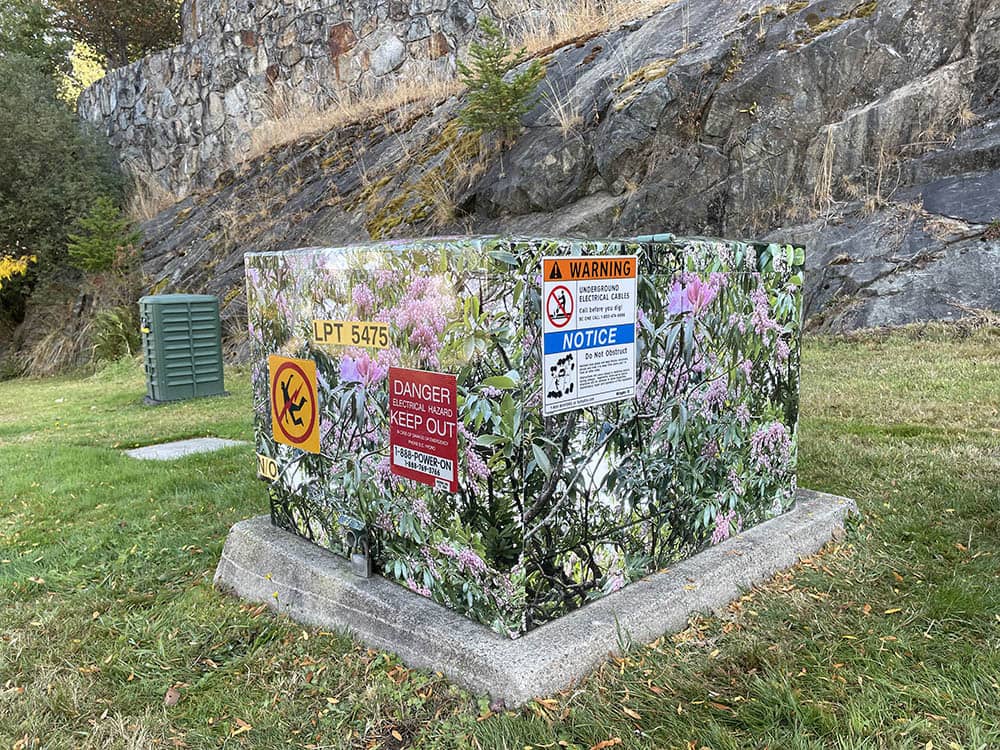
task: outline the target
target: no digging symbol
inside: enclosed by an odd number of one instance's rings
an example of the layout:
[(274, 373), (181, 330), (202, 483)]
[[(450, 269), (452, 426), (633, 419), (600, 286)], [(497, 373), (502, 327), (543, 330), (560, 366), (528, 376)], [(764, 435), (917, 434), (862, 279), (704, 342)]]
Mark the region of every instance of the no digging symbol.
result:
[(269, 357), (271, 417), (273, 438), (278, 442), (313, 453), (319, 453), (319, 432), (317, 425), (316, 367), (314, 361), (286, 358), (273, 355)]
[(571, 291), (565, 285), (560, 285), (553, 288), (549, 293), (546, 302), (546, 314), (551, 325), (557, 328), (563, 328), (571, 321), (574, 309), (574, 303)]

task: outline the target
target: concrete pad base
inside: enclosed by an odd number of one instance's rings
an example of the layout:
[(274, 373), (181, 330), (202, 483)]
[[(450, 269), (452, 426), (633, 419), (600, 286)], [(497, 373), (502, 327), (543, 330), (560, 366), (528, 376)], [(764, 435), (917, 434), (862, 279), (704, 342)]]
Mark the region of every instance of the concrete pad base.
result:
[(585, 676), (624, 644), (653, 641), (664, 633), (683, 629), (693, 614), (719, 609), (753, 585), (820, 549), (834, 536), (842, 533), (846, 516), (857, 513), (856, 503), (849, 499), (801, 489), (795, 509), (568, 614), (512, 640), (381, 577), (366, 579), (352, 575), (347, 561), (271, 524), (267, 515), (236, 523), (230, 531), (215, 576), (215, 586), (252, 601), (262, 602), (302, 623), (345, 631), (371, 647), (396, 653), (406, 665), (441, 672), (457, 683), (513, 707), (561, 689)]
[(137, 448), (124, 451), (125, 455), (138, 459), (167, 461), (198, 453), (212, 452), (232, 446), (249, 444), (244, 441), (240, 441), (210, 437), (175, 441)]

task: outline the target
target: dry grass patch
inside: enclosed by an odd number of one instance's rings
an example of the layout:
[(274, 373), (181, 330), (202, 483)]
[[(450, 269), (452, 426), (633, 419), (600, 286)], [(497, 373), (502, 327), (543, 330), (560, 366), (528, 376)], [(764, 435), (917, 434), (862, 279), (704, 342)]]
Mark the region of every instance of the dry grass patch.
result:
[(559, 91), (550, 83), (546, 85), (549, 91), (543, 93), (546, 109), (558, 124), (560, 131), (564, 137), (576, 132), (577, 128), (583, 124), (583, 118), (581, 114), (579, 103), (572, 93)]
[(445, 99), (459, 92), (462, 87), (456, 80), (441, 76), (427, 76), (411, 79), (400, 79), (393, 85), (355, 95), (345, 93), (323, 108), (302, 104), (296, 101), (293, 91), (283, 86), (275, 86), (268, 97), (260, 102), (267, 118), (251, 132), (249, 147), (243, 158), (250, 161), (278, 146), (354, 123), (385, 116), (412, 104), (427, 104)]
[(599, 34), (632, 20), (650, 15), (673, 4), (676, 0), (549, 0), (529, 2), (525, 0), (500, 0), (494, 6), (519, 46), (524, 46), (530, 55), (552, 50), (569, 42)]
[(134, 223), (138, 224), (148, 221), (180, 199), (172, 193), (153, 176), (147, 173), (132, 168), (128, 169), (133, 185), (133, 190), (129, 198), (126, 208), (127, 217)]

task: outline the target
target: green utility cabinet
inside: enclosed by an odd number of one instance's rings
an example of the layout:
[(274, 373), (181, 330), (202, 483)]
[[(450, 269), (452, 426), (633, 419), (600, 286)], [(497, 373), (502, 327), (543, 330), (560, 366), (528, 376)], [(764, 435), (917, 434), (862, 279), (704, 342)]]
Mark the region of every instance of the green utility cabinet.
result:
[(221, 342), (221, 331), (218, 298), (209, 295), (169, 294), (142, 297), (139, 302), (147, 386), (146, 403), (151, 404), (207, 396), (225, 394)]

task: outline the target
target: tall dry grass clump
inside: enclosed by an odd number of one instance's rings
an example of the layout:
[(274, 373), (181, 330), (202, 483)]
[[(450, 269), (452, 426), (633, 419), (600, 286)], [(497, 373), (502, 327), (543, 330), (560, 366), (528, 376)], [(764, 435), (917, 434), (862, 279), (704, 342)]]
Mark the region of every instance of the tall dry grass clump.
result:
[(126, 167), (132, 186), (126, 207), (126, 215), (134, 224), (140, 224), (151, 219), (168, 207), (177, 202), (178, 198), (165, 187), (153, 176), (138, 169)]

